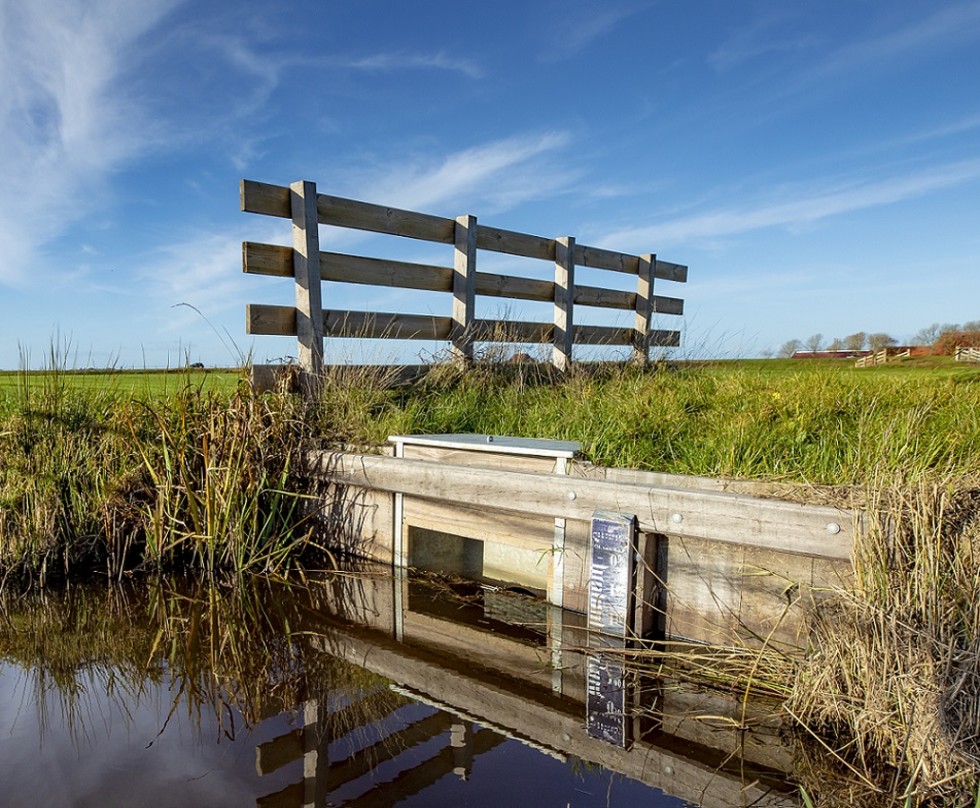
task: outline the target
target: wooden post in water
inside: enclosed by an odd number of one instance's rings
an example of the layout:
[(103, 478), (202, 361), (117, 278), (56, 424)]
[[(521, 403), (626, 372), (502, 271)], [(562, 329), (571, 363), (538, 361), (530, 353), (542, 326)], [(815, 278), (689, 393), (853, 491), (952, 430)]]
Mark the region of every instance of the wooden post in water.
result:
[(313, 395), (319, 387), (323, 369), (323, 313), (319, 259), (319, 241), (316, 184), (309, 181), (298, 181), (290, 185), (290, 198), (293, 240), (293, 272), (295, 280), (296, 312), (296, 327), (298, 342), (298, 358), (302, 372), (301, 386), (305, 396)]
[(555, 245), (554, 328), (552, 364), (560, 371), (566, 371), (571, 365), (574, 335), (573, 311), (574, 295), (574, 263), (575, 237), (567, 236), (558, 238)]
[(633, 347), (633, 360), (638, 363), (646, 365), (649, 361), (651, 318), (653, 307), (653, 292), (654, 276), (656, 265), (656, 256), (651, 254), (639, 256)]
[(475, 291), (477, 248), (477, 221), (475, 216), (465, 215), (457, 218), (455, 224), (454, 241), (455, 245), (454, 256), (452, 325), (451, 333), (452, 354), (455, 361), (465, 364), (472, 363), (474, 342), (473, 326), (475, 315)]

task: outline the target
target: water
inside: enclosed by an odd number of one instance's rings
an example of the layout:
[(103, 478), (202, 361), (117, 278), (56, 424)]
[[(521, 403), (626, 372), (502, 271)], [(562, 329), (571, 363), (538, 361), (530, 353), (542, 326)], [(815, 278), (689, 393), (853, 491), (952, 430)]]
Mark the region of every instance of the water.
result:
[(588, 806), (793, 805), (792, 789), (779, 770), (788, 759), (773, 734), (749, 740), (696, 717), (720, 710), (717, 697), (629, 674), (614, 713), (599, 717), (626, 734), (609, 742), (589, 736), (587, 713), (608, 706), (605, 696), (589, 698), (589, 665), (619, 665), (619, 657), (602, 658), (575, 650), (588, 643), (581, 617), (504, 590), (413, 582), (383, 574), (348, 574), (287, 586), (258, 580), (232, 588), (169, 581), (123, 587), (90, 587), (5, 602), (0, 638), (0, 806), (386, 806)]

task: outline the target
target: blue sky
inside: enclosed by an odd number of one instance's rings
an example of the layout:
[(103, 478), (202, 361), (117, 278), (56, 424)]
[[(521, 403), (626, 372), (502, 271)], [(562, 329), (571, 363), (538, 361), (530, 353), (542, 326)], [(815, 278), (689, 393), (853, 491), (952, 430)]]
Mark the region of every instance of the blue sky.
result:
[[(296, 353), (291, 338), (249, 338), (243, 329), (246, 302), (290, 304), (289, 282), (241, 274), (241, 241), (289, 242), (289, 223), (239, 212), (240, 178), (280, 184), (310, 178), (323, 192), (447, 216), (474, 213), (482, 223), (665, 258), (691, 267), (689, 284), (660, 286), (659, 291), (687, 299), (685, 317), (664, 319), (685, 333), (680, 355), (755, 356), (792, 338), (884, 331), (903, 341), (928, 324), (980, 319), (980, 2), (819, 2), (548, 0), (483, 4), (377, 2), (184, 2), (176, 0), (0, 0), (0, 369), (41, 363), (53, 341), (67, 343), (77, 366), (172, 366), (188, 360), (227, 366), (249, 351), (257, 362)], [(449, 314), (450, 302), (441, 295), (324, 286), (327, 307)], [(443, 247), (323, 230), (320, 248), (448, 264), (452, 257)], [(439, 345), (344, 344), (327, 347), (331, 360), (375, 361), (438, 352)], [(481, 269), (508, 272), (515, 259), (481, 258)], [(538, 319), (542, 310), (515, 302), (506, 315)]]

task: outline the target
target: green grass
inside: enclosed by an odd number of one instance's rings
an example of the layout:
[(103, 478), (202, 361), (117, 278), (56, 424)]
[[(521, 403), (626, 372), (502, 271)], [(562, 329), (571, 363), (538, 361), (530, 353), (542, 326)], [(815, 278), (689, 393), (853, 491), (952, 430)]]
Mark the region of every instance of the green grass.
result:
[(204, 389), (230, 393), (235, 387), (242, 372), (238, 369), (177, 369), (172, 370), (110, 371), (99, 370), (89, 371), (70, 371), (66, 370), (44, 371), (0, 371), (0, 400), (15, 395), (26, 383), (43, 385), (45, 376), (57, 375), (64, 385), (80, 391), (95, 390), (112, 390), (121, 394), (137, 396), (157, 396), (171, 394), (189, 385), (199, 386)]
[(980, 466), (980, 368), (943, 365), (934, 368), (856, 369), (832, 364), (777, 361), (685, 364), (645, 373), (631, 368), (581, 370), (558, 384), (548, 374), (534, 368), (480, 367), (466, 374), (444, 367), (413, 387), (397, 388), (374, 384), (327, 383), (319, 413), (320, 433), (359, 446), (379, 445), (392, 433), (474, 432), (580, 441), (585, 456), (596, 463), (686, 474), (786, 480), (852, 486), (887, 468), (907, 475), (930, 471), (969, 474)]
[(309, 405), (283, 393), (254, 397), (243, 377), (229, 372), (121, 373), (21, 372), (0, 377), (0, 576), (16, 568), (41, 580), (54, 572), (99, 567), (117, 575), (125, 569), (189, 564), (209, 575), (226, 568), (281, 568), (311, 549), (297, 458), (304, 447), (338, 446), (377, 449), (392, 434), (473, 432), (579, 441), (587, 459), (599, 464), (687, 474), (854, 486), (871, 479), (913, 480), (925, 475), (968, 478), (980, 468), (980, 368), (949, 363), (863, 370), (822, 362), (745, 361), (688, 363), (645, 370), (629, 367), (582, 367), (561, 380), (544, 367), (480, 364), (467, 371), (436, 365), (422, 381), (409, 386), (392, 385), (384, 368), (329, 374), (320, 400)]
[(0, 587), (9, 577), (37, 581), (101, 570), (115, 577), (131, 569), (189, 568), (209, 577), (224, 571), (284, 570), (313, 547), (295, 467), (307, 430), (301, 403), (288, 396), (255, 397), (241, 375), (232, 387), (226, 378), (211, 387), (207, 375), (174, 377), (141, 375), (131, 380), (140, 389), (120, 389), (116, 373), (102, 378), (56, 372), (20, 375), (0, 400)]

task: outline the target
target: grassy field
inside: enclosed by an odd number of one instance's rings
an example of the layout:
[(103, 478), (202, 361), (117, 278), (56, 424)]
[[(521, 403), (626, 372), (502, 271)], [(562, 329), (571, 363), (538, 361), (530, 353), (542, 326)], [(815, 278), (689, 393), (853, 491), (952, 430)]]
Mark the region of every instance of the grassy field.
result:
[(173, 370), (112, 371), (68, 371), (64, 370), (27, 372), (19, 371), (0, 371), (0, 399), (15, 397), (26, 386), (44, 386), (46, 378), (57, 377), (60, 383), (81, 391), (109, 391), (123, 395), (149, 397), (172, 394), (190, 385), (221, 392), (230, 392), (234, 389), (243, 372), (239, 369), (179, 369)]
[(803, 659), (744, 655), (746, 689), (769, 670), (796, 722), (820, 744), (836, 749), (839, 773), (814, 772), (807, 790), (825, 805), (975, 805), (980, 761), (980, 366), (921, 360), (873, 369), (813, 361), (684, 362), (642, 370), (632, 367), (580, 368), (561, 380), (539, 366), (486, 364), (464, 371), (440, 365), (411, 387), (393, 385), (384, 369), (328, 374), (319, 400), (307, 403), (285, 393), (254, 396), (243, 377), (233, 372), (0, 374), (0, 588), (44, 584), (57, 578), (188, 568), (211, 580), (228, 572), (285, 572), (301, 564), (329, 561), (306, 521), (301, 451), (309, 446), (378, 448), (390, 434), (469, 432), (576, 440), (592, 462), (681, 473), (835, 485), (845, 501), (856, 491), (867, 508), (869, 529), (855, 549), (852, 588), (834, 592), (835, 607), (815, 622), (812, 651)]

